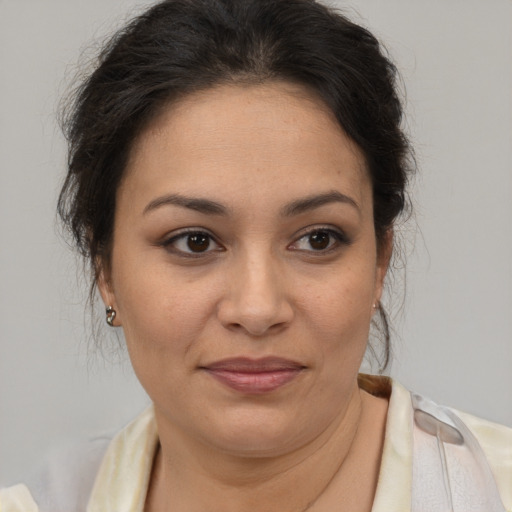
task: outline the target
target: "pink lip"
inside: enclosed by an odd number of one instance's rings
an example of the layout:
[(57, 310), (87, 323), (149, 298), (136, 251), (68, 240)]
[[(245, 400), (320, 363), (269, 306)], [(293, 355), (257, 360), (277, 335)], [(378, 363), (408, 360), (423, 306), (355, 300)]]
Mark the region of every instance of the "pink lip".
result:
[(243, 357), (238, 357), (219, 361), (208, 365), (202, 368), (221, 383), (237, 391), (249, 394), (264, 394), (275, 390), (283, 386), (294, 379), (305, 367), (296, 362), (280, 358), (272, 357), (268, 357), (260, 359), (254, 359)]

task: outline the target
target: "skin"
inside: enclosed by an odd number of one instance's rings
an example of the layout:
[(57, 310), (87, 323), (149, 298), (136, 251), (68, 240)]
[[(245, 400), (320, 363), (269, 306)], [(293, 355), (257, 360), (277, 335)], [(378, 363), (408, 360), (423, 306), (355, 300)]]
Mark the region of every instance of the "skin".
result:
[[(363, 156), (320, 100), (303, 87), (282, 82), (259, 85), (226, 85), (196, 93), (166, 108), (136, 142), (117, 196), (112, 256), (98, 284), (105, 303), (117, 309), (115, 325), (122, 325), (134, 371), (154, 403), (160, 441), (147, 498), (146, 510), (217, 511), (261, 510), (267, 512), (336, 510), (370, 510), (375, 491), (388, 404), (359, 390), (356, 377), (365, 351), (374, 304), (379, 302), (390, 251), (390, 241), (378, 252), (374, 231), (372, 191)], [(303, 369), (292, 381), (271, 392), (255, 395), (235, 391), (216, 380), (202, 368), (216, 361), (240, 356), (255, 358), (277, 356), (299, 363)], [(176, 201), (177, 196), (211, 201), (222, 208), (222, 214), (205, 204)], [(183, 229), (202, 232), (199, 246)]]

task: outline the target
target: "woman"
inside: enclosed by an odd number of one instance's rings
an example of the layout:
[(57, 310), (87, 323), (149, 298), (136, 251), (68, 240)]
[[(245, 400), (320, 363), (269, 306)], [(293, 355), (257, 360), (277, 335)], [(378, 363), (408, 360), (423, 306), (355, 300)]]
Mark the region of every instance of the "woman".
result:
[(287, 1), (172, 0), (157, 4), (119, 33), (104, 50), (97, 68), (80, 89), (67, 128), (70, 147), (69, 170), (58, 210), (92, 268), (93, 289), (99, 288), (109, 327), (122, 328), (135, 372), (154, 405), (107, 444), (97, 443), (69, 456), (53, 480), (1, 491), (0, 510), (109, 510), (116, 511), (207, 510), (324, 511), (339, 510), (512, 510), (511, 432), (507, 429), (436, 405), (383, 378), (358, 375), (373, 319), (389, 343), (385, 313), (379, 301), (392, 250), (394, 223), (404, 208), (409, 146), (400, 128), (401, 107), (395, 91), (395, 71), (370, 33), (319, 4), (307, 0)]

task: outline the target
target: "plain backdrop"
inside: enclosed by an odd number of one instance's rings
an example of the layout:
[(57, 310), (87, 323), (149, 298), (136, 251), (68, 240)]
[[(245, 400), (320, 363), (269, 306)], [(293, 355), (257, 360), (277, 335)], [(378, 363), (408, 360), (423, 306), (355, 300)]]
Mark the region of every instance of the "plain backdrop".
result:
[[(394, 322), (395, 357), (389, 372), (406, 386), (437, 401), (512, 426), (512, 2), (508, 0), (355, 0), (335, 3), (381, 38), (400, 68), (406, 89), (407, 126), (416, 150), (419, 172), (411, 193), (416, 205), (414, 220), (401, 230), (406, 240), (407, 272), (405, 302)], [(120, 363), (90, 352), (87, 333), (90, 320), (84, 312), (84, 291), (77, 284), (76, 260), (55, 229), (55, 203), (65, 167), (65, 147), (56, 122), (57, 101), (68, 89), (83, 47), (102, 38), (148, 2), (130, 0), (0, 0), (0, 483), (12, 483), (23, 478), (49, 447), (66, 439), (119, 428), (149, 403), (121, 352)], [(399, 309), (404, 288), (400, 272), (396, 273), (394, 308)]]

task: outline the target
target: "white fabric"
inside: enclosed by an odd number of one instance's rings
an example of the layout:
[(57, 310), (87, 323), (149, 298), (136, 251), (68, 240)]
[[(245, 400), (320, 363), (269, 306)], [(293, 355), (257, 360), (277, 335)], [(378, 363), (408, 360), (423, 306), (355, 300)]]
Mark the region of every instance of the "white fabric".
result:
[(27, 504), (23, 509), (11, 506), (6, 510), (17, 510), (44, 512), (85, 512), (87, 505), (101, 462), (113, 436), (109, 435), (93, 438), (86, 442), (76, 442), (70, 441), (62, 444), (48, 453), (44, 461), (31, 472), (23, 486), (24, 488), (17, 486), (12, 490), (0, 490), (0, 512), (4, 512), (5, 501), (15, 495), (21, 496), (20, 503), (25, 503), (27, 494), (30, 495), (34, 504), (31, 509)]
[(5, 489), (0, 489), (0, 512), (39, 512), (38, 506), (32, 497), (28, 488), (23, 484), (18, 484), (18, 485)]
[(506, 512), (500, 497), (492, 471), (480, 445), (466, 425), (450, 410), (440, 406), (418, 395), (412, 394), (412, 401), (414, 416), (413, 441), (413, 467), (412, 512)]
[(112, 440), (112, 436), (97, 437), (86, 443), (69, 443), (60, 447), (49, 456), (43, 468), (35, 472), (29, 479), (27, 483), (33, 497), (39, 506), (39, 512), (85, 512), (87, 503), (96, 478), (97, 472), (105, 453)]

